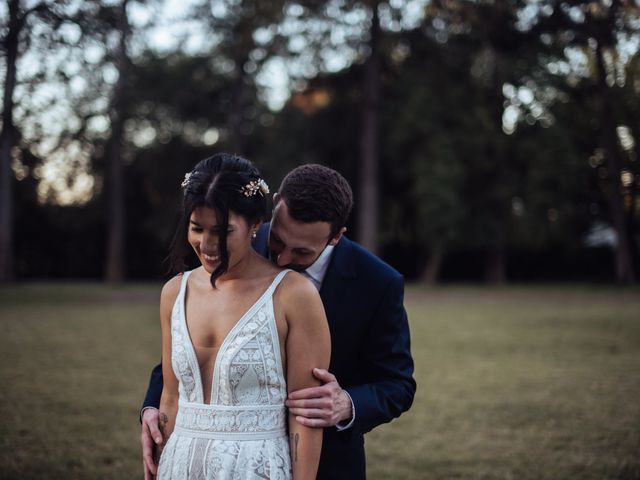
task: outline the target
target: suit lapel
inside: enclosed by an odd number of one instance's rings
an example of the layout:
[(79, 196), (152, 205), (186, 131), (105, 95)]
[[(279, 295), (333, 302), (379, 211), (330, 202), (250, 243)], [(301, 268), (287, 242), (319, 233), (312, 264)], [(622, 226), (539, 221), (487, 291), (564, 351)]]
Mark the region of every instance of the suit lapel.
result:
[(332, 257), (320, 290), (320, 294), (326, 313), (332, 334), (335, 334), (335, 330), (339, 325), (339, 319), (341, 315), (342, 307), (348, 305), (347, 297), (349, 289), (348, 282), (356, 277), (356, 271), (352, 251), (353, 247), (352, 242), (343, 236), (334, 249)]

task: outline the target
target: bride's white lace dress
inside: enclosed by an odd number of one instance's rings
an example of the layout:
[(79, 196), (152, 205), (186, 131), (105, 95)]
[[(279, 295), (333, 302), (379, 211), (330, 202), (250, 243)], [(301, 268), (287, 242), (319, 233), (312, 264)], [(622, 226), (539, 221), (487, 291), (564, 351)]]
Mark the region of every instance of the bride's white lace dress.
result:
[(291, 479), (290, 458), (285, 409), (286, 383), (283, 371), (273, 306), (273, 292), (287, 271), (279, 273), (266, 291), (241, 318), (227, 336), (220, 348), (215, 361), (210, 404), (205, 404), (199, 367), (187, 327), (185, 315), (185, 293), (187, 280), (191, 272), (185, 272), (171, 317), (172, 351), (172, 367), (179, 381), (179, 406), (174, 430), (161, 455), (158, 471), (158, 479), (190, 480), (215, 479), (251, 480), (256, 479)]

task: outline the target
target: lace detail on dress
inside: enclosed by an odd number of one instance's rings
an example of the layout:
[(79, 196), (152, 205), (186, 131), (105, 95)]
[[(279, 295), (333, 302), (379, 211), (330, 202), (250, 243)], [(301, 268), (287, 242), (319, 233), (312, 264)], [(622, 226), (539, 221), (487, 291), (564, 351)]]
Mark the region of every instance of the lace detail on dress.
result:
[(278, 437), (286, 433), (286, 409), (282, 406), (274, 405), (255, 407), (224, 407), (217, 405), (194, 404), (180, 402), (178, 414), (176, 420), (176, 431), (196, 437), (218, 438), (222, 439), (227, 438), (254, 440)]
[(189, 480), (206, 480), (205, 467), (204, 463), (200, 460), (205, 457), (207, 448), (209, 442), (205, 439), (199, 438), (195, 440), (192, 454), (191, 467), (189, 473)]
[(187, 327), (184, 308), (188, 275), (192, 272), (185, 272), (172, 314), (172, 367), (179, 381), (179, 405), (175, 428), (163, 452), (158, 469), (158, 479), (195, 480), (256, 480), (260, 479), (291, 480), (289, 444), (286, 433), (286, 387), (273, 306), (273, 293), (287, 271), (279, 273), (265, 292), (241, 318), (225, 338), (217, 355), (213, 373), (211, 404), (204, 404), (200, 371)]
[(214, 378), (219, 379), (212, 387), (212, 403), (227, 405), (254, 404), (258, 405), (279, 404), (284, 402), (286, 395), (286, 385), (284, 381), (277, 333), (274, 341), (271, 322), (273, 309), (272, 301), (270, 297), (253, 315), (247, 316), (245, 321), (239, 324), (232, 340), (221, 347), (214, 371)]
[(188, 350), (193, 348), (188, 337), (188, 333), (183, 325), (184, 315), (184, 300), (187, 280), (191, 272), (184, 272), (182, 280), (180, 290), (172, 311), (171, 327), (172, 345), (172, 366), (175, 374), (179, 381), (179, 394), (180, 398), (185, 398), (192, 402), (202, 401), (198, 394), (202, 397), (201, 390), (202, 390), (198, 367), (196, 362), (195, 369)]

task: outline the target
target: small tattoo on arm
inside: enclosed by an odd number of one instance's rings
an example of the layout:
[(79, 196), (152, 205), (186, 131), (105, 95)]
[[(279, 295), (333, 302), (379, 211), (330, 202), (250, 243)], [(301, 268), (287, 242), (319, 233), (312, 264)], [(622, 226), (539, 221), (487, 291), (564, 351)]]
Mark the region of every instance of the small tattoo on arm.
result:
[(168, 422), (168, 417), (165, 413), (161, 412), (159, 416), (159, 428), (163, 436), (163, 438), (166, 442), (166, 438), (164, 438), (166, 435), (166, 429)]
[(300, 434), (296, 433), (294, 439), (294, 461), (297, 462), (298, 460), (298, 449), (299, 439), (299, 435)]

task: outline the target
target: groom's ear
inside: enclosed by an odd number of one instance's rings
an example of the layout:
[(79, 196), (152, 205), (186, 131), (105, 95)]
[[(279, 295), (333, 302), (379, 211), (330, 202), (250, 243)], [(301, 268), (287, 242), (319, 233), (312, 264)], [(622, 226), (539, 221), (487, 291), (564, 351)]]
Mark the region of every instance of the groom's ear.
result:
[(273, 201), (272, 203), (274, 209), (278, 202), (280, 197), (278, 193), (276, 191), (273, 196)]
[(347, 230), (346, 227), (342, 227), (334, 237), (330, 240), (329, 245), (335, 246), (338, 243), (342, 236), (346, 231)]

